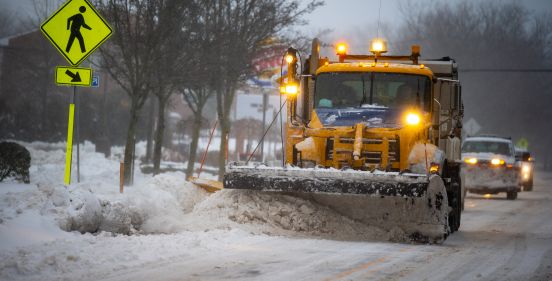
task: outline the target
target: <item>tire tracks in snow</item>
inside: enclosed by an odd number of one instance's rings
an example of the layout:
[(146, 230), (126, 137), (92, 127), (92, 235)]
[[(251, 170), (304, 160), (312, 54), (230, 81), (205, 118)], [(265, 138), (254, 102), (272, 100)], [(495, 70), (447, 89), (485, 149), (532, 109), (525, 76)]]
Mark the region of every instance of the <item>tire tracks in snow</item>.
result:
[[(466, 212), (464, 227), (454, 234), (441, 246), (443, 250), (427, 254), (427, 265), (420, 266), (419, 262), (408, 260), (389, 276), (391, 280), (399, 279), (414, 280), (525, 280), (537, 271), (537, 267), (545, 252), (550, 246), (546, 242), (550, 242), (550, 235), (546, 235), (549, 226), (548, 219), (552, 217), (548, 185), (545, 192), (522, 193), (520, 200), (499, 202), (494, 200), (475, 202), (476, 212)], [(469, 222), (473, 215), (484, 217), (484, 219), (473, 217), (478, 223)], [(537, 237), (544, 233), (544, 240)]]

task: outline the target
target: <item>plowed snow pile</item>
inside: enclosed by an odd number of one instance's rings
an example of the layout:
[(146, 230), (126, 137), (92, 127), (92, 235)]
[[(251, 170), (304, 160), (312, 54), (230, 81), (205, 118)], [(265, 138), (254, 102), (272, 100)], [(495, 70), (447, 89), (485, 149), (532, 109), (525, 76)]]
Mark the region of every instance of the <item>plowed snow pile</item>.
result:
[[(29, 216), (45, 221), (41, 225), (48, 224), (69, 232), (91, 233), (108, 232), (126, 234), (178, 233), (184, 231), (196, 231), (241, 229), (251, 233), (261, 234), (295, 236), (313, 236), (333, 239), (406, 241), (405, 234), (399, 229), (393, 229), (389, 232), (359, 223), (341, 215), (326, 207), (304, 199), (282, 194), (265, 194), (242, 190), (226, 190), (210, 195), (201, 189), (186, 181), (183, 173), (167, 173), (153, 177), (141, 174), (138, 168), (134, 186), (126, 187), (124, 193), (120, 194), (118, 188), (118, 159), (108, 159), (95, 152), (92, 144), (86, 143), (81, 150), (81, 183), (75, 183), (67, 187), (62, 186), (64, 157), (63, 144), (25, 143), (32, 155), (31, 182), (22, 192), (20, 185), (13, 185), (0, 183), (0, 189), (4, 188), (0, 205), (0, 235), (6, 243), (17, 237), (22, 225), (29, 221)], [(50, 232), (53, 239), (65, 234)], [(9, 247), (4, 243), (0, 243), (0, 248)], [(37, 228), (35, 232), (43, 231)]]
[(243, 190), (224, 190), (214, 194), (194, 207), (191, 220), (204, 222), (195, 224), (196, 226), (217, 228), (226, 227), (238, 227), (254, 233), (261, 233), (275, 235), (301, 235), (317, 236), (325, 238), (353, 240), (385, 240), (402, 241), (406, 240), (406, 235), (399, 229), (394, 229), (389, 232), (359, 223), (341, 215), (326, 207), (307, 200), (288, 195), (274, 193), (270, 194)]

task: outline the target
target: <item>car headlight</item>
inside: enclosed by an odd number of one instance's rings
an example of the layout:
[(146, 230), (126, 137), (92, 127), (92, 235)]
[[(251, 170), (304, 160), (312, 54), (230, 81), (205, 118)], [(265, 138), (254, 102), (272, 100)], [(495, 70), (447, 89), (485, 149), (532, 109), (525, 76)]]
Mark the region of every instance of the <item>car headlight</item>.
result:
[(467, 158), (463, 160), (465, 161), (464, 162), (468, 164), (477, 164), (478, 161), (477, 158)]
[(495, 158), (496, 159), (492, 159), (491, 162), (492, 165), (502, 165), (506, 162), (505, 161), (501, 159)]
[(522, 168), (522, 172), (525, 173), (529, 173), (530, 171), (530, 167), (527, 165), (523, 165)]

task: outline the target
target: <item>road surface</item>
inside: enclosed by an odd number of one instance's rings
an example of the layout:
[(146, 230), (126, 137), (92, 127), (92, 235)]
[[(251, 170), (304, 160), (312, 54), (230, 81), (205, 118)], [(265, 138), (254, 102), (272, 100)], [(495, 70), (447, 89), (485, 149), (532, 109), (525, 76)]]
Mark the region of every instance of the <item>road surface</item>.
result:
[[(452, 235), (441, 245), (429, 245), (363, 241), (342, 241), (309, 237), (289, 237), (253, 234), (243, 229), (220, 229), (185, 231), (170, 234), (140, 235), (116, 235), (106, 232), (97, 234), (63, 233), (61, 237), (49, 239), (42, 234), (32, 231), (32, 226), (25, 226), (13, 241), (36, 238), (41, 242), (7, 251), (0, 251), (0, 280), (133, 280), (358, 280), (552, 280), (552, 173), (541, 173), (536, 175), (534, 192), (521, 192), (517, 200), (508, 201), (503, 193), (489, 198), (468, 194), (460, 231)], [(28, 206), (39, 208), (37, 212), (44, 212), (37, 200), (15, 201), (22, 210), (22, 216), (34, 217), (25, 211)], [(42, 224), (43, 220), (29, 220), (29, 224)], [(8, 237), (1, 236), (3, 244), (10, 243)], [(13, 227), (8, 221), (0, 225), (5, 228)], [(10, 196), (2, 195), (4, 201), (9, 201)]]
[(323, 280), (531, 280), (552, 280), (552, 174), (539, 174), (533, 192), (522, 192), (516, 201), (507, 201), (503, 193), (489, 198), (468, 194), (460, 231), (452, 235), (441, 245), (426, 245), (323, 240), (319, 239), (299, 239), (264, 236), (246, 237), (224, 244), (225, 236), (215, 243), (220, 246), (206, 250), (203, 254), (191, 257), (187, 255), (178, 256), (139, 268), (130, 268), (97, 276), (109, 280)]

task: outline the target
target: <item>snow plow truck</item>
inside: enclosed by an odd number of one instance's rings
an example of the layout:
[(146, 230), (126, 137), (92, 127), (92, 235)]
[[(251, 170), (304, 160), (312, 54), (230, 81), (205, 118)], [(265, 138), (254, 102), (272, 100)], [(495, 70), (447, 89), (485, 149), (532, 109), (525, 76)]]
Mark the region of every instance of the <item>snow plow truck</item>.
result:
[(337, 61), (331, 61), (326, 57), (320, 57), (320, 41), (314, 38), (310, 55), (304, 62), (296, 49), (289, 48), (282, 58), (283, 66), (288, 72), (280, 78), (281, 92), (285, 99), (287, 111), (284, 132), (284, 167), (271, 167), (261, 164), (232, 163), (228, 165), (223, 181), (224, 189), (245, 189), (249, 192), (277, 192), (312, 200), (357, 221), (390, 231), (399, 227), (412, 241), (438, 243), (459, 228), (462, 208), (461, 156), (460, 152), (463, 110), (461, 91), (456, 62), (448, 57), (429, 60), (420, 60), (420, 47), (414, 44), (409, 55), (385, 55), (388, 46), (383, 39), (373, 40), (370, 45), (371, 54), (357, 55), (348, 53), (346, 43), (336, 44)]

